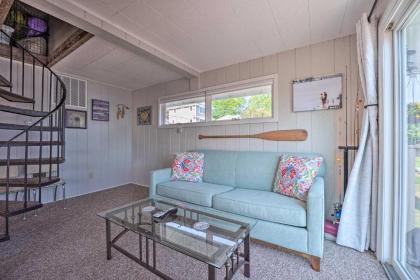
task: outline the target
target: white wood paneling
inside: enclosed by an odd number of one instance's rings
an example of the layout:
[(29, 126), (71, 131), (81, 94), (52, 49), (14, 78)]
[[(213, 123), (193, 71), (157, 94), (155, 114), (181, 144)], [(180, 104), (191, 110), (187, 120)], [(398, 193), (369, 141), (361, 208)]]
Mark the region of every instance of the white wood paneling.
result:
[[(175, 129), (157, 128), (157, 99), (162, 96), (190, 90), (190, 83), (186, 80), (180, 80), (136, 91), (133, 94), (133, 114), (138, 106), (153, 105), (154, 113), (152, 126), (145, 127), (133, 125), (133, 137), (134, 151), (143, 149), (153, 153), (150, 158), (159, 158), (158, 162), (154, 165), (153, 160), (137, 157), (133, 158), (133, 165), (136, 169), (133, 176), (138, 183), (145, 184), (149, 182), (148, 172), (156, 168), (169, 166), (175, 152), (196, 149), (207, 149), (255, 151), (302, 152), (313, 152), (323, 154), (328, 168), (326, 179), (326, 215), (330, 209), (333, 203), (338, 201), (342, 188), (342, 171), (340, 167), (341, 161), (337, 161), (341, 154), (337, 147), (344, 144), (346, 108), (338, 110), (292, 113), (292, 89), (291, 84), (294, 79), (336, 73), (343, 73), (343, 95), (347, 97), (348, 107), (347, 114), (349, 120), (353, 120), (355, 115), (354, 110), (358, 86), (357, 77), (357, 65), (355, 49), (355, 35), (340, 38), (243, 62), (203, 73), (200, 77), (200, 87), (206, 87), (276, 73), (278, 74), (279, 99), (277, 106), (279, 118), (277, 122), (271, 122), (251, 124), (223, 125), (188, 127), (183, 127), (180, 133)], [(221, 135), (250, 134), (279, 129), (292, 129), (303, 128), (308, 131), (308, 140), (301, 142), (274, 142), (255, 139), (212, 139), (198, 140), (198, 134)], [(348, 129), (348, 139), (354, 139), (353, 124)], [(154, 142), (147, 140), (150, 134), (156, 134), (158, 139)]]
[[(132, 181), (131, 174), (132, 155), (137, 156), (132, 151), (132, 146), (136, 152), (144, 142), (139, 137), (132, 137), (131, 113), (129, 110), (124, 120), (116, 120), (116, 105), (122, 103), (132, 106), (132, 95), (130, 91), (91, 81), (87, 81), (88, 100), (87, 129), (66, 129), (66, 162), (60, 166), (61, 176), (66, 182), (67, 197), (76, 196), (127, 183)], [(110, 122), (92, 121), (90, 115), (91, 102), (92, 98), (110, 101)], [(41, 89), (41, 68), (36, 67), (35, 72), (36, 80), (35, 109), (40, 109)], [(26, 65), (25, 70), (25, 96), (31, 96), (32, 75), (27, 74), (32, 72), (32, 66)], [(23, 84), (16, 79), (21, 73), (21, 64), (15, 64), (13, 68), (14, 84), (13, 90), (20, 93)], [(8, 78), (8, 69), (9, 65), (7, 60), (0, 59), (0, 73)], [(52, 189), (44, 189), (43, 194), (43, 202), (48, 202), (53, 200)], [(1, 140), (8, 140), (17, 133), (13, 131), (1, 131), (0, 136)], [(34, 122), (35, 118), (20, 118), (12, 117), (11, 120), (18, 124), (24, 124), (28, 120)], [(38, 155), (38, 148), (30, 148), (29, 155)], [(20, 104), (12, 103), (13, 106), (30, 108), (30, 104)], [(29, 172), (38, 172), (37, 167), (29, 167)], [(32, 134), (33, 140), (39, 140), (39, 134)], [(43, 155), (48, 154), (49, 148), (44, 146)], [(50, 133), (45, 132), (42, 139), (48, 139)], [(0, 115), (1, 121), (6, 122), (5, 115)], [(135, 145), (131, 144), (133, 139), (137, 141)], [(44, 100), (44, 109), (48, 101)], [(2, 105), (6, 100), (0, 99)], [(46, 78), (45, 85), (49, 84)], [(13, 152), (19, 153), (16, 148)], [(44, 90), (48, 93), (48, 87)]]

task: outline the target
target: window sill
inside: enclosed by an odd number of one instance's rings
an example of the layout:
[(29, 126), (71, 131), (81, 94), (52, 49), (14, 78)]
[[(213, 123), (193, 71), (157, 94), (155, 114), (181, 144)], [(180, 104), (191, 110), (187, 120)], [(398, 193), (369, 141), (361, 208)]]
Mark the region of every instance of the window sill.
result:
[(275, 117), (271, 117), (273, 118), (265, 118), (251, 119), (233, 120), (215, 121), (203, 122), (191, 123), (177, 124), (159, 125), (158, 129), (159, 128), (177, 128), (184, 127), (182, 128), (189, 127), (206, 127), (215, 126), (236, 125), (250, 124), (267, 123), (277, 123), (278, 121), (279, 120)]

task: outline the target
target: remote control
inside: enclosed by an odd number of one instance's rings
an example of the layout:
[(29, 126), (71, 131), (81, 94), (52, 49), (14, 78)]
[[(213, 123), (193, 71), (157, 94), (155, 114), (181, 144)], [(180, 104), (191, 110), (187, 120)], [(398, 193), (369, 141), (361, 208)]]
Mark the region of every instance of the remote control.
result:
[(178, 209), (175, 207), (173, 208), (171, 208), (165, 211), (160, 211), (153, 214), (154, 219), (161, 220), (162, 220), (167, 217), (171, 215), (172, 215), (176, 214)]

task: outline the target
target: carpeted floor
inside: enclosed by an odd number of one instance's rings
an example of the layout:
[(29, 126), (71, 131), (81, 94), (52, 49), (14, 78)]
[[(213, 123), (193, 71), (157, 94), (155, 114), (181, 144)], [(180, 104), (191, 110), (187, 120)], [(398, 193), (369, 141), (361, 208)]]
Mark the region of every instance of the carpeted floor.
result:
[[(22, 221), (21, 217), (16, 217), (11, 220), (11, 241), (0, 243), (0, 279), (160, 279), (118, 252), (113, 251), (113, 258), (107, 262), (105, 255), (105, 223), (96, 213), (136, 200), (146, 197), (148, 193), (146, 188), (133, 185), (128, 185), (68, 200), (68, 209), (64, 210), (61, 203), (50, 204), (39, 210), (39, 215), (35, 217), (29, 214), (28, 220)], [(325, 242), (324, 258), (321, 264), (321, 272), (317, 273), (311, 269), (309, 263), (303, 258), (288, 254), (256, 244), (251, 245), (251, 279), (387, 279), (381, 266), (372, 254), (359, 252), (338, 246), (331, 242)], [(199, 262), (175, 252), (158, 246), (158, 260), (157, 265), (175, 279), (207, 279), (207, 266)], [(121, 239), (122, 246), (129, 247), (135, 252), (137, 245), (136, 235), (132, 234)], [(239, 271), (233, 279), (246, 279)], [(220, 271), (217, 279), (223, 279)]]

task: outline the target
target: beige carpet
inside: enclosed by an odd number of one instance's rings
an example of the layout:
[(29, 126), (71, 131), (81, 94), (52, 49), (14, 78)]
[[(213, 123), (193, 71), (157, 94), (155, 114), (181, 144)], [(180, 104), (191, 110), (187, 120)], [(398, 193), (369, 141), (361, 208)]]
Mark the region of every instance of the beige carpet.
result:
[[(50, 204), (39, 210), (39, 214), (36, 218), (30, 214), (27, 221), (22, 221), (20, 217), (16, 217), (11, 220), (11, 240), (0, 244), (0, 279), (160, 279), (148, 271), (118, 252), (114, 251), (112, 260), (107, 261), (105, 255), (105, 228), (104, 221), (95, 214), (99, 212), (129, 202), (143, 198), (147, 196), (147, 189), (133, 185), (129, 185), (68, 200), (68, 209), (64, 210), (61, 203)], [(255, 244), (251, 245), (251, 279), (387, 279), (380, 263), (371, 254), (358, 252), (339, 246), (331, 242), (325, 242), (324, 258), (321, 264), (321, 273), (314, 272), (305, 259)], [(158, 266), (172, 277), (176, 279), (207, 279), (207, 266), (175, 252), (158, 246)], [(132, 234), (121, 239), (122, 244), (134, 252), (137, 250), (136, 236)], [(238, 272), (233, 279), (244, 279), (242, 272)], [(222, 280), (222, 275), (220, 270), (218, 277)]]

